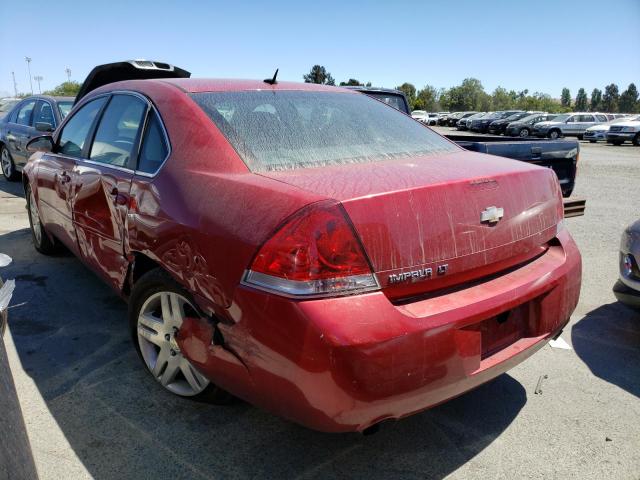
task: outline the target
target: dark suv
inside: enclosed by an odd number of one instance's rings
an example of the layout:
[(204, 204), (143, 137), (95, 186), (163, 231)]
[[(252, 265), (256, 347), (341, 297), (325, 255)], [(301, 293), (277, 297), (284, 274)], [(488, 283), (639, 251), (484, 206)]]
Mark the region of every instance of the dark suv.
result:
[(521, 111), (515, 110), (513, 111), (499, 111), (488, 114), (480, 118), (476, 118), (470, 122), (467, 122), (467, 128), (472, 131), (482, 133), (487, 133), (490, 125), (494, 121), (501, 120)]

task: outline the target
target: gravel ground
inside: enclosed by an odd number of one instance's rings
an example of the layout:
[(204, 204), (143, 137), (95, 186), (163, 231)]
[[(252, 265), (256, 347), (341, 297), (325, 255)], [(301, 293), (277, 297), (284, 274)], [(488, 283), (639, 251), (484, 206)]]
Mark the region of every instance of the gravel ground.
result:
[[(70, 254), (49, 258), (37, 254), (31, 246), (23, 198), (17, 185), (0, 180), (0, 251), (14, 257), (14, 263), (1, 274), (18, 282), (10, 313), (10, 330), (4, 339), (35, 462), (41, 479), (78, 478), (236, 478), (259, 477), (302, 478), (487, 478), (638, 479), (640, 472), (640, 314), (617, 303), (610, 289), (617, 278), (617, 250), (622, 229), (640, 215), (640, 147), (583, 144), (576, 195), (588, 198), (586, 216), (566, 220), (583, 253), (584, 273), (581, 300), (562, 338), (574, 348), (564, 351), (547, 346), (522, 364), (488, 384), (443, 405), (397, 423), (373, 436), (323, 434), (310, 431), (243, 403), (224, 408), (175, 398), (158, 387), (143, 369), (128, 338), (125, 304)], [(547, 375), (540, 395), (533, 393), (540, 375)]]

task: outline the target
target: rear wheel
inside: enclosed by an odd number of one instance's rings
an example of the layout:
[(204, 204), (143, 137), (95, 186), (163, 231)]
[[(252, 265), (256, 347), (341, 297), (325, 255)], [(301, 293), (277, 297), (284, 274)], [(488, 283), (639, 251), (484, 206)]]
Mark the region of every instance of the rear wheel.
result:
[(623, 141), (617, 140), (613, 140), (610, 142), (614, 145), (619, 146), (623, 144), (625, 142)]
[(548, 137), (553, 140), (558, 139), (560, 136), (560, 132), (557, 130), (553, 130), (549, 132)]
[(528, 128), (522, 128), (519, 132), (519, 136), (525, 138), (529, 136), (530, 134), (530, 132)]
[(205, 400), (220, 404), (228, 403), (233, 398), (229, 393), (214, 385), (192, 365), (180, 350), (176, 338), (185, 317), (201, 317), (189, 293), (173, 280), (167, 273), (160, 269), (154, 269), (141, 277), (136, 283), (132, 291), (129, 306), (129, 319), (132, 338), (136, 349), (144, 365), (158, 383), (164, 388), (174, 394), (179, 396)]
[(12, 158), (10, 153), (6, 146), (2, 146), (0, 154), (0, 162), (2, 170), (3, 176), (9, 181), (16, 181), (19, 176)]
[(50, 238), (42, 225), (36, 201), (30, 185), (27, 186), (25, 191), (27, 199), (27, 209), (30, 225), (33, 243), (36, 250), (41, 253), (47, 255), (53, 254), (56, 250), (56, 245), (52, 239)]

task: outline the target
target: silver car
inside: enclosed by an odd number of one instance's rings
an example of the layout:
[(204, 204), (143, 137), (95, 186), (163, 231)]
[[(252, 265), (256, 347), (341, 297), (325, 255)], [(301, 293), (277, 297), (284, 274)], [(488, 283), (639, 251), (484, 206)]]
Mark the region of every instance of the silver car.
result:
[(558, 115), (553, 121), (540, 122), (534, 126), (533, 135), (540, 137), (546, 137), (554, 139), (564, 136), (576, 136), (581, 140), (587, 128), (599, 124), (605, 123), (609, 121), (606, 115), (601, 113), (585, 113), (580, 112), (576, 113), (570, 113)]
[(633, 115), (635, 116), (620, 117), (603, 124), (597, 125), (590, 127), (584, 132), (583, 139), (588, 141), (592, 143), (595, 143), (600, 140), (605, 141), (607, 140), (607, 134), (609, 131), (611, 126), (620, 123), (627, 121), (640, 121), (640, 115)]
[(620, 247), (620, 272), (619, 279), (613, 289), (615, 295), (619, 301), (633, 307), (640, 308), (640, 269), (639, 265), (640, 257), (640, 219), (626, 228), (622, 236)]

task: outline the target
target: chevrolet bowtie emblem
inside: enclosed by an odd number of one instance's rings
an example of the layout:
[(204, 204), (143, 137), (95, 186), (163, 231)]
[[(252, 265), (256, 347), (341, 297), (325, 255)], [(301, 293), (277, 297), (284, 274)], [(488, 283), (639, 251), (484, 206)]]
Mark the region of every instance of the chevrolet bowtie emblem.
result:
[(487, 208), (481, 212), (481, 223), (496, 224), (504, 215), (504, 209), (493, 206)]

